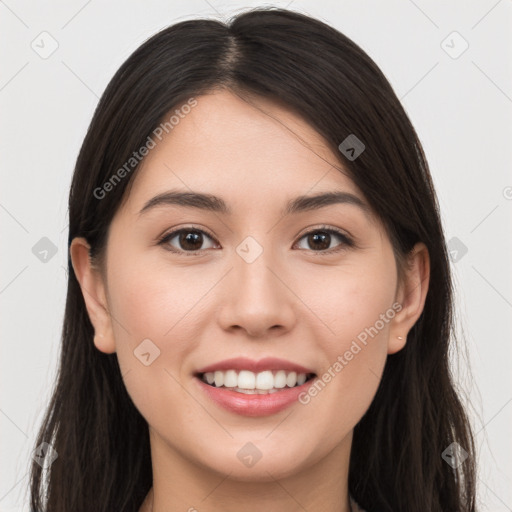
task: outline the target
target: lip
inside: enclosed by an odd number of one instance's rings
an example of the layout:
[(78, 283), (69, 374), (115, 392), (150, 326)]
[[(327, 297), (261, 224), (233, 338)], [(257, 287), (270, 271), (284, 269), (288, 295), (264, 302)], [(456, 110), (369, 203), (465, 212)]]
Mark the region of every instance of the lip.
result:
[(201, 380), (200, 376), (196, 375), (194, 379), (208, 398), (226, 410), (244, 416), (254, 417), (263, 416), (268, 416), (280, 412), (298, 401), (299, 395), (307, 390), (310, 385), (316, 380), (316, 376), (303, 384), (295, 387), (268, 394), (247, 394), (241, 393), (221, 387), (219, 388), (212, 386)]
[(257, 373), (267, 370), (277, 370), (294, 371), (298, 373), (315, 373), (313, 370), (292, 362), (282, 359), (270, 357), (256, 361), (242, 357), (238, 357), (214, 363), (198, 370), (197, 369), (196, 375), (216, 371), (226, 371), (231, 369), (238, 370), (248, 370)]

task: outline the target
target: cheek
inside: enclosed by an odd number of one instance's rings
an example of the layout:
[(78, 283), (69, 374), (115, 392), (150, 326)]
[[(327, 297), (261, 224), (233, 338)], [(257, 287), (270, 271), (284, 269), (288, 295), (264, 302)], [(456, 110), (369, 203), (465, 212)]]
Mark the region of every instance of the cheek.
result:
[(195, 332), (196, 326), (190, 319), (199, 291), (194, 292), (184, 286), (183, 279), (177, 280), (178, 270), (174, 274), (156, 264), (143, 263), (142, 258), (124, 258), (109, 275), (110, 305), (112, 316), (117, 356), (127, 391), (138, 410), (151, 425), (160, 425), (163, 430), (168, 429), (169, 415), (178, 414), (185, 420), (197, 414), (197, 409), (184, 392), (182, 385), (188, 377), (182, 367), (182, 363), (196, 347), (194, 340), (199, 339)]
[[(387, 347), (390, 323), (396, 313), (392, 307), (395, 295), (396, 278), (392, 259), (390, 266), (380, 258), (365, 264), (338, 269), (329, 276), (318, 274), (317, 279), (310, 279), (302, 291), (308, 305), (326, 327), (316, 331), (324, 333), (316, 339), (323, 356), (322, 372), (316, 390), (310, 389), (310, 396), (304, 396), (304, 402), (309, 402), (319, 422), (323, 422), (322, 418), (337, 418), (335, 422), (325, 425), (326, 430), (352, 428), (368, 408), (378, 387), (387, 356)], [(317, 283), (314, 288), (309, 285), (313, 281)]]
[(179, 270), (170, 271), (168, 266), (141, 255), (141, 258), (124, 258), (116, 267), (112, 268), (109, 280), (110, 300), (111, 311), (118, 321), (123, 324), (134, 339), (154, 338), (161, 343), (179, 330), (179, 323), (194, 306), (200, 296), (200, 291), (194, 286), (187, 286)]
[[(130, 392), (135, 394), (134, 401), (139, 394), (146, 394), (149, 389), (169, 389), (171, 401), (174, 390), (169, 373), (181, 380), (181, 363), (194, 348), (199, 337), (195, 332), (196, 327), (189, 319), (196, 313), (198, 298), (205, 292), (192, 287), (184, 286), (183, 278), (179, 279), (178, 270), (171, 272), (160, 263), (146, 261), (142, 258), (124, 257), (109, 273), (109, 299), (117, 356), (123, 373), (130, 371), (130, 377), (126, 383)], [(145, 403), (150, 400), (148, 396), (140, 396), (140, 401)], [(142, 356), (148, 352), (150, 356)]]
[(393, 261), (389, 265), (381, 258), (375, 258), (342, 267), (330, 269), (327, 273), (324, 268), (313, 274), (309, 272), (310, 278), (298, 285), (300, 290), (299, 294), (308, 307), (325, 326), (320, 330), (325, 333), (324, 338), (328, 344), (329, 348), (328, 352), (341, 349), (353, 339), (359, 336), (364, 339), (364, 334), (369, 329), (374, 333), (373, 326), (378, 329), (381, 340), (387, 334), (390, 320), (394, 315), (391, 309), (395, 299), (396, 274), (394, 270)]

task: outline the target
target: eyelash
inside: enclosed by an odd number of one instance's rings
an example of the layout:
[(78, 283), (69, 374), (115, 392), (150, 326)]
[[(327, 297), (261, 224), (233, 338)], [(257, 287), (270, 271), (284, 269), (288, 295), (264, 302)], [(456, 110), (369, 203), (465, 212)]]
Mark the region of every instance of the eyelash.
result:
[[(339, 252), (345, 249), (355, 247), (354, 241), (344, 233), (337, 229), (327, 226), (320, 226), (309, 231), (300, 236), (299, 241), (307, 236), (318, 232), (337, 235), (341, 239), (341, 243), (335, 248), (317, 251), (311, 250), (310, 251), (319, 255), (328, 255)], [(187, 227), (178, 229), (164, 235), (158, 239), (157, 244), (160, 245), (164, 245), (177, 235), (183, 232), (187, 233), (190, 232), (200, 233), (206, 235), (217, 243), (218, 243), (212, 235), (203, 229), (200, 229), (193, 226), (189, 226)], [(205, 249), (197, 251), (189, 251), (179, 250), (169, 246), (165, 249), (181, 255), (192, 256), (197, 255), (205, 250)], [(302, 250), (309, 250), (307, 249), (299, 249)]]

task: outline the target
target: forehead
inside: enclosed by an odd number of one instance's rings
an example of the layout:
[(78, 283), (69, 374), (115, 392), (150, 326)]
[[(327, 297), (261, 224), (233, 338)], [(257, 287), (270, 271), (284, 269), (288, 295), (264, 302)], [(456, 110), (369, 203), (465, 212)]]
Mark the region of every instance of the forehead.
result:
[(256, 207), (267, 207), (272, 203), (282, 204), (287, 198), (332, 189), (341, 190), (362, 196), (350, 178), (340, 170), (339, 160), (327, 146), (322, 137), (307, 123), (287, 109), (268, 100), (251, 98), (250, 103), (227, 91), (218, 91), (195, 98), (198, 104), (173, 118), (175, 123), (168, 133), (164, 133), (161, 141), (154, 138), (156, 144), (143, 160), (134, 179), (128, 202), (133, 210), (141, 208), (148, 198), (169, 189), (198, 190), (226, 198), (234, 208), (248, 206), (248, 200)]

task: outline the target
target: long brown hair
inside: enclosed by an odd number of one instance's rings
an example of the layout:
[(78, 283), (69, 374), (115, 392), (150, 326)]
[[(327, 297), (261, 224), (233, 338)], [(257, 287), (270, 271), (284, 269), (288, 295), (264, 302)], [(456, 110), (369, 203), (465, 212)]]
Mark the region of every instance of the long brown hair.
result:
[[(76, 236), (88, 239), (92, 257), (102, 256), (110, 223), (127, 192), (137, 168), (128, 174), (101, 200), (96, 192), (145, 142), (167, 113), (186, 101), (217, 88), (226, 88), (240, 95), (255, 94), (284, 103), (314, 127), (323, 136), (386, 227), (399, 262), (419, 240), (427, 245), (431, 263), (430, 283), (423, 313), (408, 335), (406, 348), (388, 357), (382, 380), (371, 406), (355, 428), (349, 474), (349, 492), (367, 512), (469, 512), (475, 510), (474, 446), (469, 422), (450, 375), (449, 352), (453, 329), (452, 282), (439, 209), (427, 162), (415, 130), (387, 79), (368, 55), (350, 39), (328, 25), (307, 16), (282, 9), (269, 8), (246, 11), (225, 24), (214, 20), (187, 20), (162, 30), (139, 47), (118, 70), (99, 101), (76, 163), (69, 198), (69, 245)], [(72, 265), (68, 257), (68, 286), (58, 378), (35, 446), (49, 442), (59, 457), (45, 470), (35, 461), (31, 468), (31, 508), (40, 512), (136, 512), (151, 486), (152, 478), (148, 425), (126, 393), (116, 355), (102, 353), (93, 345), (93, 330)], [(350, 133), (364, 141), (365, 151), (355, 160), (346, 159), (337, 148)], [(445, 449), (456, 441), (470, 456), (455, 469), (441, 457)]]

